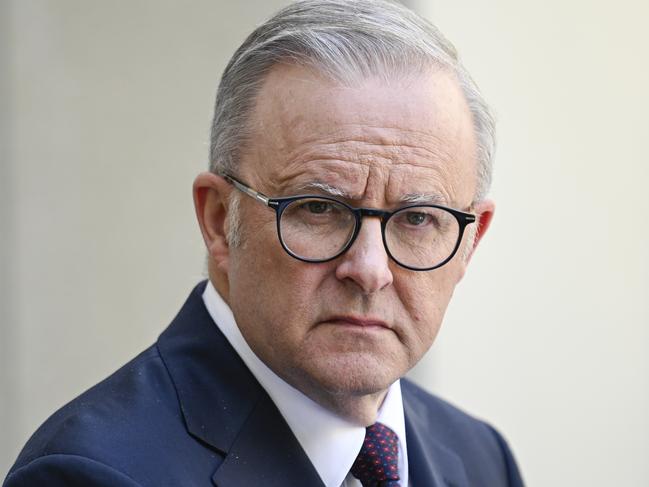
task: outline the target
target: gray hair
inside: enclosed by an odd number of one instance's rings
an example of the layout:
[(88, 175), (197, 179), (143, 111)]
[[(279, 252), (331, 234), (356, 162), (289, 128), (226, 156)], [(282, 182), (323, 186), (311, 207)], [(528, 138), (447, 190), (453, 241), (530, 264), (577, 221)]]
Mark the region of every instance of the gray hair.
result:
[(454, 47), (435, 26), (402, 5), (388, 0), (300, 0), (286, 7), (256, 29), (237, 50), (224, 71), (217, 92), (210, 147), (210, 171), (219, 174), (235, 172), (242, 150), (251, 139), (251, 120), (257, 95), (270, 69), (280, 63), (291, 63), (311, 68), (346, 86), (357, 80), (373, 76), (380, 76), (387, 80), (404, 73), (423, 73), (432, 66), (450, 70), (455, 73), (472, 115), (477, 144), (477, 188), (474, 200), (479, 201), (486, 196), (491, 183), (492, 161), (495, 148), (495, 121), (475, 83), (461, 63)]

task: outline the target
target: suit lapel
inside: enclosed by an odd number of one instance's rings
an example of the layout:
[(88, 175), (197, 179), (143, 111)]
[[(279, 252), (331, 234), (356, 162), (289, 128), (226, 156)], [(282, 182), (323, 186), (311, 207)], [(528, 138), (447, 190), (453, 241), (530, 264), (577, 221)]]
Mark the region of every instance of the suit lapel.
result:
[(243, 485), (273, 487), (298, 485), (309, 486), (324, 486), (318, 474), (276, 407), (266, 394), (259, 402), (241, 429), (227, 456), (212, 478), (216, 486), (236, 486)]
[(412, 394), (406, 394), (404, 389), (403, 399), (406, 429), (406, 433), (408, 453), (408, 467), (410, 482), (413, 487), (468, 487), (468, 482), (462, 461), (456, 454), (445, 447), (435, 439), (436, 435), (433, 429), (433, 422), (424, 408)]
[(205, 281), (196, 287), (179, 313), (158, 340), (158, 348), (176, 389), (181, 409), (189, 434), (217, 450), (225, 457), (211, 479), (218, 486), (261, 485), (265, 486), (296, 485), (323, 486), (320, 478), (292, 432), (274, 404), (214, 323), (203, 303), (202, 296), (205, 286)]

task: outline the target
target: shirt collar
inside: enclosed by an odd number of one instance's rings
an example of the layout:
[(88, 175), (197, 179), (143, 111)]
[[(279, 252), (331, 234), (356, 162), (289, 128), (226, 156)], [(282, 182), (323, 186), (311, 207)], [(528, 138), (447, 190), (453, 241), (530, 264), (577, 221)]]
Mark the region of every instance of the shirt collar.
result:
[[(229, 342), (261, 385), (272, 399), (327, 487), (338, 487), (343, 483), (361, 447), (366, 430), (343, 419), (318, 404), (279, 377), (258, 358), (246, 342), (237, 325), (231, 310), (209, 281), (202, 296), (209, 314)], [(400, 445), (399, 468), (402, 486), (408, 485), (407, 456), (404, 415), (400, 384), (398, 380), (390, 386), (379, 412), (377, 420), (389, 427), (398, 435)]]

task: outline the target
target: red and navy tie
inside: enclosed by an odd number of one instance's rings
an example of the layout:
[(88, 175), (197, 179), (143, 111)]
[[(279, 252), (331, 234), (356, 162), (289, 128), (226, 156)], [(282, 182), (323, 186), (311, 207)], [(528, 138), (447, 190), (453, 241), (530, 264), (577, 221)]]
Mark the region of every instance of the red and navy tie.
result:
[(366, 435), (361, 449), (350, 471), (353, 476), (360, 480), (363, 487), (400, 487), (398, 467), (398, 435), (385, 425), (377, 422), (366, 428)]

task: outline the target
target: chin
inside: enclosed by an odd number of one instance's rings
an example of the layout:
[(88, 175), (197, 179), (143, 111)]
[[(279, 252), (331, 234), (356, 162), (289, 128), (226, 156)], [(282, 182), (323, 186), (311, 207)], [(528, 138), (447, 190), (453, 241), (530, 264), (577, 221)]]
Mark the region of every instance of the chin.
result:
[(337, 354), (332, 357), (319, 357), (311, 360), (308, 367), (304, 371), (308, 377), (308, 381), (316, 388), (332, 395), (346, 395), (359, 396), (379, 393), (386, 390), (409, 369), (403, 364), (368, 353), (355, 353)]

